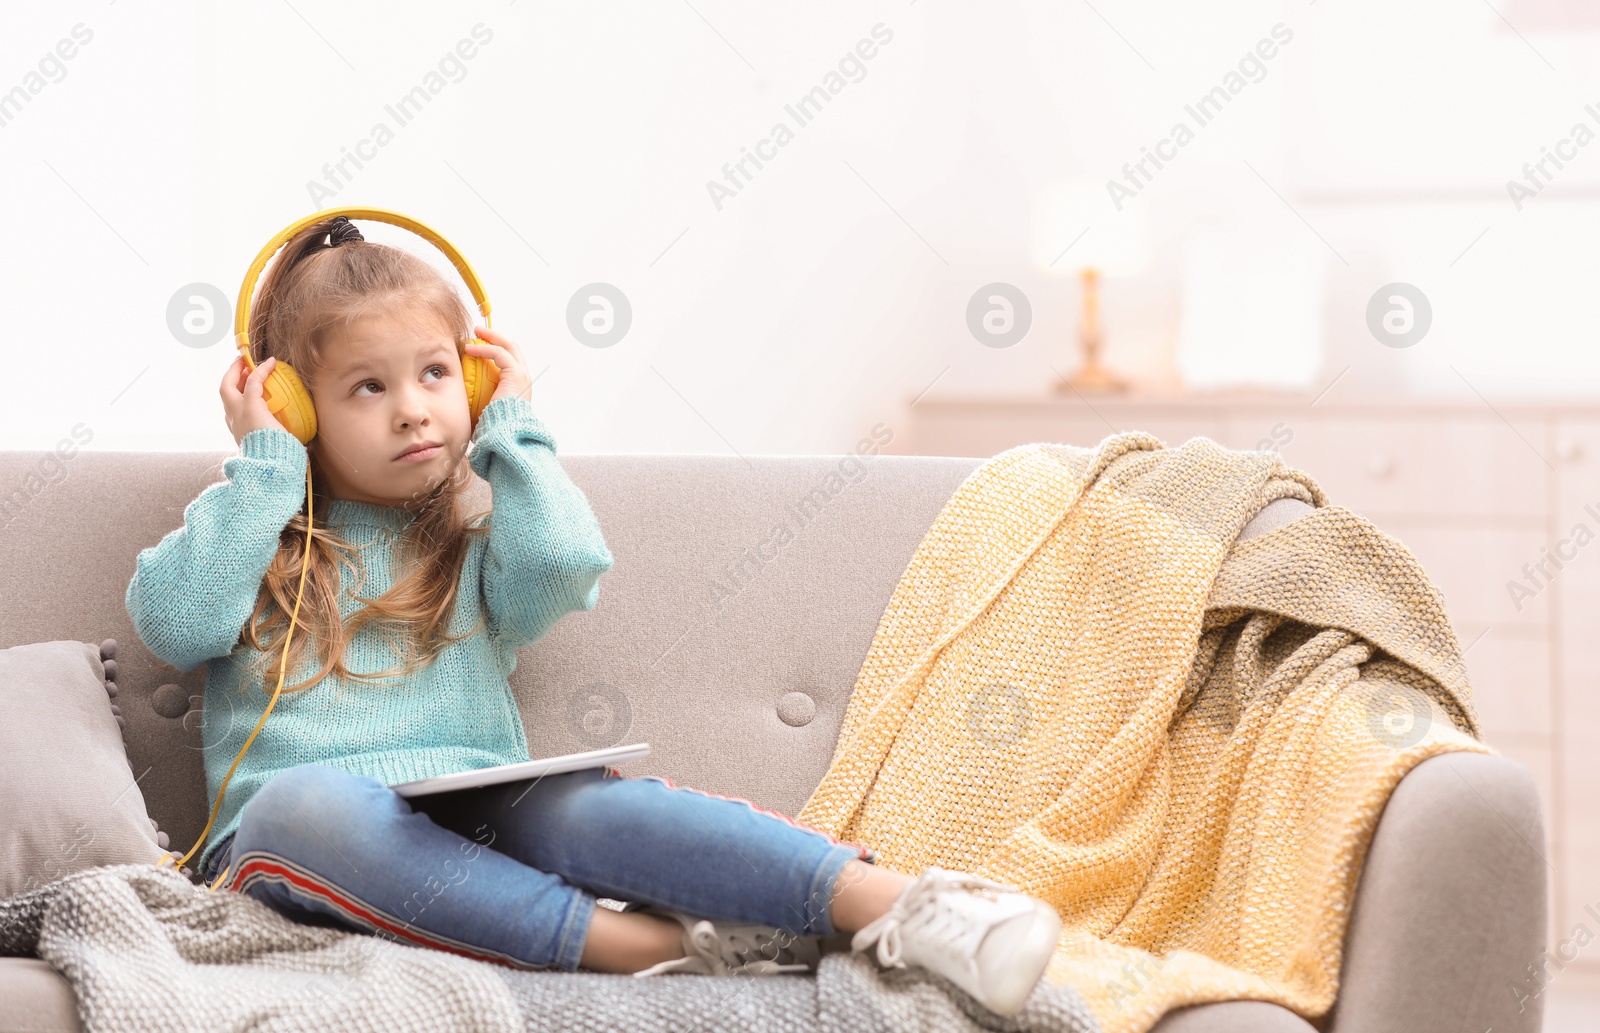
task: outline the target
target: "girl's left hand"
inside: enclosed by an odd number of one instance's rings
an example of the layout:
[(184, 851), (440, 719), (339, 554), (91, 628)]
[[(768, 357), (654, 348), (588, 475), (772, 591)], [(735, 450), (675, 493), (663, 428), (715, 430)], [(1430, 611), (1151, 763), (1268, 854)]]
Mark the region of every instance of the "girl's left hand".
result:
[(500, 374), (496, 389), (490, 399), (490, 403), (503, 397), (516, 396), (531, 401), (531, 379), (517, 345), (500, 333), (482, 326), (475, 326), (474, 334), (486, 343), (469, 342), (465, 347), (466, 353), (486, 358), (495, 364)]

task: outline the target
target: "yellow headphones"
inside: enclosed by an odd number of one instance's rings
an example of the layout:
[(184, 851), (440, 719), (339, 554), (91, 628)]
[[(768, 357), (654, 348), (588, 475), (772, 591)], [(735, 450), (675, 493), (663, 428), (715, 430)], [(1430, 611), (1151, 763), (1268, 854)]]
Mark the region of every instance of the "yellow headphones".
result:
[[(425, 238), (448, 257), (477, 301), (486, 326), (492, 327), (489, 302), (478, 278), (465, 257), (436, 231), (409, 217), (388, 210), (364, 207), (339, 207), (321, 211), (294, 222), (274, 236), (258, 254), (247, 271), (237, 299), (235, 329), (237, 347), (251, 372), (256, 368), (249, 346), (249, 318), (255, 283), (268, 261), (285, 243), (308, 226), (340, 216), (378, 221), (408, 229)], [(280, 424), (307, 446), (317, 434), (316, 412), (309, 392), (291, 365), (279, 360), (263, 382), (263, 396), (268, 408)], [(173, 863), (177, 870), (203, 845), (218, 813), (223, 795), (236, 769), (276, 703), (284, 681), (290, 643), (302, 599), (312, 537), (312, 479), (309, 461), (307, 465), (307, 532), (297, 599), (285, 638), (278, 683), (267, 706), (226, 775), (206, 825), (193, 848)], [(473, 428), (499, 383), (500, 371), (494, 363), (484, 357), (462, 353), (463, 378)], [(231, 863), (207, 889), (211, 892), (227, 877)], [(156, 866), (163, 867), (174, 856), (165, 852)]]
[[(257, 367), (249, 351), (249, 316), (255, 282), (269, 259), (291, 238), (309, 225), (340, 216), (379, 221), (409, 229), (431, 242), (450, 259), (479, 305), (486, 325), (492, 327), (489, 301), (476, 275), (465, 258), (436, 231), (405, 215), (377, 208), (345, 207), (324, 210), (293, 223), (279, 233), (263, 248), (247, 271), (236, 305), (236, 342), (249, 370)], [(307, 446), (316, 435), (317, 421), (311, 398), (294, 368), (280, 360), (264, 380), (264, 396), (268, 409), (285, 428)], [(493, 394), (499, 379), (499, 369), (485, 357), (463, 354), (463, 375), (473, 425)]]

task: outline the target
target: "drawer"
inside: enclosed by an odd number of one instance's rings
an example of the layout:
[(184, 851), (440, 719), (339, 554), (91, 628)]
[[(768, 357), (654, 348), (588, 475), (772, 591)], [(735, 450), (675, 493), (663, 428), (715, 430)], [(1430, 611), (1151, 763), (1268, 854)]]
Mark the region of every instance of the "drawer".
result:
[[(1553, 917), (1549, 934), (1552, 947), (1572, 938), (1574, 927), (1582, 923), (1593, 933), (1596, 928), (1596, 920), (1589, 907), (1600, 913), (1600, 844), (1565, 844), (1561, 860), (1551, 859), (1557, 866), (1559, 874), (1552, 873), (1552, 881), (1560, 883), (1563, 893), (1563, 914)], [(1593, 968), (1600, 967), (1600, 955), (1595, 944), (1582, 948), (1577, 963)]]
[(1595, 749), (1600, 737), (1600, 668), (1592, 663), (1573, 663), (1574, 654), (1596, 656), (1594, 644), (1563, 635), (1560, 710), (1555, 736), (1557, 768), (1562, 788), (1561, 857), (1564, 920), (1558, 928), (1567, 931), (1578, 920), (1596, 928), (1593, 917), (1584, 913), (1585, 904), (1600, 910), (1600, 801), (1600, 750)]
[[(1548, 590), (1561, 646), (1563, 672), (1568, 679), (1600, 672), (1600, 521), (1585, 514), (1579, 518), (1567, 516), (1557, 525), (1564, 528), (1554, 543), (1556, 556), (1563, 560), (1563, 565), (1555, 574)], [(1580, 547), (1573, 529), (1580, 522), (1596, 537)], [(1590, 692), (1600, 693), (1600, 685), (1590, 681)]]
[(1592, 872), (1588, 879), (1594, 889), (1590, 900), (1600, 901), (1600, 819), (1596, 811), (1596, 801), (1600, 794), (1600, 764), (1596, 763), (1593, 734), (1587, 736), (1561, 735), (1560, 764), (1567, 822), (1563, 834), (1564, 841), (1591, 854)]
[[(1553, 939), (1559, 940), (1567, 937), (1575, 924), (1582, 922), (1592, 931), (1596, 928), (1596, 920), (1587, 908), (1600, 912), (1600, 843), (1591, 827), (1579, 830), (1572, 840), (1561, 843), (1561, 859), (1552, 858), (1559, 871), (1551, 877), (1560, 883), (1563, 893), (1562, 921), (1553, 924)], [(1600, 956), (1592, 946), (1586, 953), (1592, 963), (1600, 964)]]
[(1009, 411), (1003, 406), (962, 408), (958, 411), (936, 405), (923, 412), (921, 405), (911, 409), (911, 451), (918, 455), (990, 457), (1015, 446), (1037, 442), (1061, 443), (1080, 446), (1094, 446), (1111, 434), (1126, 431), (1144, 431), (1155, 435), (1172, 448), (1197, 435), (1218, 439), (1222, 425), (1222, 420), (1128, 410), (1124, 407), (1108, 403), (1096, 406), (1098, 416), (1085, 405), (1073, 406), (1066, 411), (1071, 415), (1050, 416), (1035, 408), (1020, 408)]
[[(1560, 572), (1553, 583), (1537, 577), (1538, 588), (1512, 593), (1507, 582), (1527, 584), (1523, 566), (1536, 563), (1549, 543), (1543, 531), (1489, 526), (1450, 526), (1413, 518), (1395, 517), (1376, 520), (1384, 532), (1399, 540), (1412, 553), (1444, 598), (1453, 624), (1464, 648), (1484, 627), (1502, 631), (1506, 629), (1547, 630), (1554, 600), (1565, 572)], [(1600, 545), (1595, 545), (1595, 566), (1600, 572)]]
[(991, 457), (1018, 445), (1044, 441), (1084, 446), (1095, 444), (1112, 432), (1099, 420), (1045, 423), (996, 415), (965, 415), (959, 418), (925, 418), (914, 414), (911, 447), (914, 454), (929, 456)]
[[(1600, 738), (1600, 670), (1591, 665), (1579, 667), (1564, 663), (1559, 716), (1555, 738), (1566, 802), (1569, 809), (1570, 840), (1588, 842), (1600, 855), (1600, 750), (1595, 747)], [(1596, 899), (1600, 899), (1600, 881), (1597, 881)]]
[(1532, 737), (1541, 742), (1549, 742), (1552, 732), (1551, 709), (1553, 689), (1550, 671), (1550, 642), (1544, 636), (1512, 636), (1490, 629), (1472, 645), (1466, 656), (1466, 664), (1485, 741), (1497, 749), (1502, 742), (1526, 740)]
[[(1384, 517), (1398, 514), (1438, 518), (1479, 517), (1541, 519), (1546, 511), (1546, 486), (1550, 468), (1513, 430), (1486, 410), (1484, 419), (1455, 416), (1428, 418), (1363, 417), (1356, 414), (1328, 416), (1285, 412), (1276, 419), (1237, 417), (1230, 423), (1228, 442), (1232, 447), (1255, 448), (1258, 440), (1278, 440), (1285, 461), (1316, 479), (1334, 504), (1363, 514), (1382, 526)], [(1534, 424), (1520, 428), (1522, 435), (1546, 452)]]
[(1600, 511), (1600, 421), (1563, 418), (1556, 421), (1550, 459), (1559, 471), (1559, 486), (1557, 494), (1557, 513), (1565, 521), (1579, 518), (1587, 505)]

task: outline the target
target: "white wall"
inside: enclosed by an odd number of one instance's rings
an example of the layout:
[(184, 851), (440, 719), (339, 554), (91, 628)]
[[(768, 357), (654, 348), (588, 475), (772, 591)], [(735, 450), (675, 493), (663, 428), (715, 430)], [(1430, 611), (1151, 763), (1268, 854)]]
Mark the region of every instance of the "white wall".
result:
[[(1061, 178), (1115, 179), (1281, 22), (1294, 38), (1134, 199), (1154, 227), (1155, 264), (1143, 279), (1106, 282), (1108, 360), (1151, 384), (1173, 379), (1187, 245), (1201, 228), (1317, 253), (1326, 270), (1323, 341), (1285, 340), (1285, 349), (1322, 349), (1312, 387), (1348, 367), (1335, 390), (1590, 396), (1600, 385), (1594, 314), (1600, 201), (1600, 140), (1581, 147), (1545, 191), (1517, 210), (1505, 185), (1583, 122), (1600, 133), (1600, 36), (1554, 0), (1486, 5), (1450, 3), (1051, 3), (565, 4), (122, 2), (16, 6), (0, 36), (0, 92), (21, 84), (77, 25), (94, 34), (0, 129), (0, 295), (7, 376), (0, 378), (0, 448), (48, 448), (78, 421), (93, 427), (92, 449), (230, 449), (216, 391), (232, 341), (194, 350), (167, 332), (166, 305), (182, 285), (208, 281), (233, 299), (254, 252), (286, 222), (337, 203), (396, 208), (433, 225), (465, 249), (495, 302), (495, 326), (519, 341), (541, 376), (533, 393), (565, 452), (841, 452), (879, 420), (899, 427), (909, 402), (937, 379), (933, 392), (1035, 392), (1072, 363), (1076, 286), (1032, 267), (1034, 193)], [(894, 38), (719, 212), (706, 189), (881, 22)], [(314, 202), (306, 184), (392, 117), (385, 112), (479, 24), (493, 39), (333, 197)], [(1014, 282), (1034, 301), (1034, 329), (1014, 348), (981, 347), (966, 329), (966, 302), (980, 284)], [(1404, 351), (1379, 346), (1365, 328), (1366, 299), (1396, 279), (1420, 286), (1434, 306), (1430, 336)], [(567, 299), (593, 280), (616, 284), (632, 301), (634, 327), (612, 348), (585, 348), (566, 330)], [(1108, 200), (1096, 227), (1119, 226)]]

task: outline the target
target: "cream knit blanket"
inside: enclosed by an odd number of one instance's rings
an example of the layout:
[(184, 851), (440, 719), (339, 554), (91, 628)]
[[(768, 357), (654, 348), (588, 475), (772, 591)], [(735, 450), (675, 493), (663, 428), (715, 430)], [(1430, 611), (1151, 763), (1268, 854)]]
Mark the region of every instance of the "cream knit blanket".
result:
[[(1117, 434), (1093, 448), (1031, 443), (988, 459), (954, 492), (921, 542), (888, 603), (854, 687), (830, 768), (797, 819), (880, 851), (882, 866), (913, 874), (932, 864), (1004, 881), (1055, 905), (1066, 927), (1045, 978), (1075, 988), (1106, 1033), (1146, 1031), (1174, 1007), (1228, 999), (1271, 1000), (1312, 1019), (1327, 1012), (1337, 992), (1342, 942), (1363, 857), (1391, 789), (1418, 761), (1447, 750), (1491, 751), (1482, 745), (1461, 654), (1439, 594), (1403, 545), (1326, 499), (1316, 484), (1269, 452), (1233, 452), (1202, 438), (1170, 450), (1148, 434)], [(1300, 520), (1234, 545), (1242, 526), (1267, 502), (1288, 495), (1320, 507)]]

